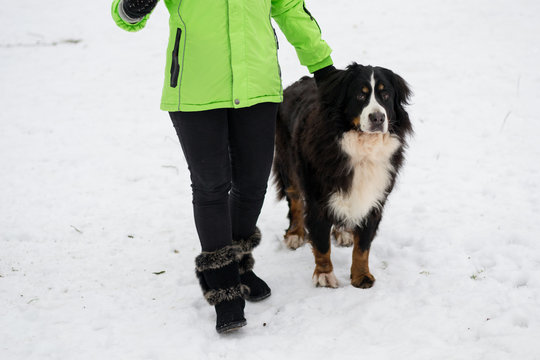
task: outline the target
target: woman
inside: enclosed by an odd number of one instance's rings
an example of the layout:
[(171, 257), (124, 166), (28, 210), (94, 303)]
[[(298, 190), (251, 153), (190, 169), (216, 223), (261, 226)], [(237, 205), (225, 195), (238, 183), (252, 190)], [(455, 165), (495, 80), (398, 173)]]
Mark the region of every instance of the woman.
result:
[[(281, 76), (277, 56), (277, 38), (270, 19), (274, 18), (291, 44), (295, 47), (300, 61), (319, 80), (333, 69), (329, 46), (322, 40), (319, 27), (301, 0), (163, 0), (170, 13), (170, 33), (161, 108), (169, 113), (178, 136), (190, 171), (193, 193), (193, 211), (202, 251), (196, 259), (196, 272), (206, 300), (215, 307), (217, 316), (216, 329), (219, 333), (240, 328), (246, 324), (244, 316), (244, 300), (259, 301), (270, 296), (271, 291), (267, 284), (253, 273), (252, 249), (260, 243), (261, 235), (256, 224), (264, 199), (273, 156), (275, 124), (278, 105), (282, 100)], [(128, 31), (138, 31), (144, 27), (158, 0), (115, 0), (112, 5), (112, 14), (117, 25)]]

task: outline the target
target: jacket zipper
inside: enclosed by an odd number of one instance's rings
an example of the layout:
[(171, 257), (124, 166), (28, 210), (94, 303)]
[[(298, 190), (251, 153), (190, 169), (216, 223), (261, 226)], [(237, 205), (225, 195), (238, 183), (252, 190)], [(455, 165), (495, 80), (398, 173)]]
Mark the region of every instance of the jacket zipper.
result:
[(176, 88), (178, 83), (178, 79), (180, 70), (178, 55), (179, 55), (179, 45), (181, 37), (182, 31), (179, 27), (177, 30), (174, 48), (172, 53), (172, 57), (170, 73), (171, 74), (170, 79), (170, 85), (172, 88)]

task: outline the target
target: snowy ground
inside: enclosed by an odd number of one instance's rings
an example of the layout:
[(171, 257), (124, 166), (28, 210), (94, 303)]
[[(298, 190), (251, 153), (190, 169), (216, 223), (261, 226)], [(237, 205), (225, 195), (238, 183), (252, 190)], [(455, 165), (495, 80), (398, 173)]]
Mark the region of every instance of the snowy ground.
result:
[[(279, 241), (287, 225), (285, 203), (277, 203), (272, 188), (259, 221), (264, 240), (256, 251), (257, 271), (273, 288), (273, 296), (262, 303), (246, 305), (247, 327), (226, 338), (215, 334), (213, 309), (204, 303), (194, 275), (193, 258), (200, 252), (191, 215), (189, 180), (181, 150), (167, 114), (159, 110), (167, 30), (167, 13), (162, 3), (143, 32), (132, 35), (117, 28), (109, 16), (109, 0), (88, 2), (51, 0), (46, 2), (19, 0), (3, 4), (0, 13), (0, 303), (0, 359), (299, 359), (540, 359), (540, 269), (539, 146), (540, 44), (539, 2), (521, 0), (308, 1), (308, 7), (317, 18), (339, 67), (354, 61), (391, 68), (408, 80), (416, 93), (409, 109), (416, 131), (400, 181), (390, 200), (371, 254), (371, 268), (378, 282), (369, 290), (354, 289), (347, 281), (352, 249), (334, 247), (333, 258), (340, 286), (337, 290), (311, 287), (313, 260), (308, 245), (292, 253)], [(281, 34), (280, 58), (285, 86), (306, 73)]]

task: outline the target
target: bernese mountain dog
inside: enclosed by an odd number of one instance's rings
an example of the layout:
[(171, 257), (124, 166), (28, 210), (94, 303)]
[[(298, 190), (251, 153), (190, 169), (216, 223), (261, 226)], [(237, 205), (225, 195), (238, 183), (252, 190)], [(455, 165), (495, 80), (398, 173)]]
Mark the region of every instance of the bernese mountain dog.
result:
[(289, 226), (284, 237), (285, 245), (294, 250), (307, 240), (311, 241), (315, 262), (315, 269), (312, 279), (315, 286), (338, 287), (330, 256), (330, 231), (340, 245), (354, 245), (351, 270), (351, 285), (361, 288), (371, 288), (376, 280), (370, 272), (368, 264), (370, 245), (376, 234), (387, 198), (394, 186), (397, 175), (403, 163), (407, 136), (412, 133), (412, 126), (405, 108), (411, 95), (409, 85), (402, 77), (385, 68), (359, 65), (354, 62), (344, 70), (335, 70), (318, 87), (312, 77), (304, 77), (284, 90), (284, 100), (279, 109), (276, 130), (276, 151), (273, 167), (274, 178), (280, 199), (286, 198), (289, 206)]

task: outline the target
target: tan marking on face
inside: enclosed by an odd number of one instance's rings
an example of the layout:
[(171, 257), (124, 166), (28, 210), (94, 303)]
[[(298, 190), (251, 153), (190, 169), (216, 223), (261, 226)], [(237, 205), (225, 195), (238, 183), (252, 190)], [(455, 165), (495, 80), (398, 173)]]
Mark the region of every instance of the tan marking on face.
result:
[(380, 83), (377, 88), (379, 90), (383, 90), (385, 88), (384, 84)]
[(333, 264), (332, 264), (330, 256), (331, 252), (330, 247), (328, 251), (328, 252), (324, 254), (319, 252), (314, 246), (312, 250), (315, 260), (316, 267), (315, 268), (314, 275), (317, 275), (323, 273), (329, 273), (333, 271)]
[(356, 117), (353, 120), (353, 124), (355, 127), (359, 127), (360, 125), (360, 116)]
[(354, 245), (352, 257), (351, 276), (351, 284), (356, 287), (363, 288), (368, 288), (372, 287), (375, 280), (374, 276), (370, 273), (369, 268), (369, 250), (361, 250), (359, 246), (359, 237), (355, 232), (354, 237)]
[(368, 94), (370, 91), (370, 89), (366, 86), (365, 85), (362, 89), (362, 92), (366, 94)]

